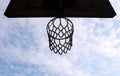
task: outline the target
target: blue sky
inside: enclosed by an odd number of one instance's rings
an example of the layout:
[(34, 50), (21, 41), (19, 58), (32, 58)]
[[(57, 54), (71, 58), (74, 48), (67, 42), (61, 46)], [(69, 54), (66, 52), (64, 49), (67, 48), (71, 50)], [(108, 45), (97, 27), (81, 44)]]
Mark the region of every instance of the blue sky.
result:
[(1, 4), (0, 11), (0, 76), (120, 76), (120, 0), (110, 0), (111, 3), (118, 15), (113, 18), (101, 18), (103, 19), (97, 18), (69, 18), (73, 21), (74, 25), (74, 29), (73, 44), (71, 51), (64, 55), (59, 55), (55, 54), (49, 50), (48, 44), (48, 40), (46, 30), (46, 23), (52, 18), (16, 18), (18, 19), (12, 18), (8, 18), (3, 15), (4, 12), (10, 0), (0, 0), (0, 6)]

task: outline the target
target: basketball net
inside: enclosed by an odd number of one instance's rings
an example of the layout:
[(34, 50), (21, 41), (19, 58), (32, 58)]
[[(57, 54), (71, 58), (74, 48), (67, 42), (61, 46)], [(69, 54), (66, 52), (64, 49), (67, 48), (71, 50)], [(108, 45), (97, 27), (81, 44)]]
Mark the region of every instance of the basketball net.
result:
[(49, 42), (49, 46), (50, 50), (54, 52), (55, 53), (57, 53), (61, 55), (64, 53), (66, 54), (71, 48), (72, 44), (72, 40), (74, 29), (74, 27), (72, 21), (67, 18), (53, 18), (53, 19), (48, 22), (50, 23), (48, 23), (46, 28), (48, 36)]

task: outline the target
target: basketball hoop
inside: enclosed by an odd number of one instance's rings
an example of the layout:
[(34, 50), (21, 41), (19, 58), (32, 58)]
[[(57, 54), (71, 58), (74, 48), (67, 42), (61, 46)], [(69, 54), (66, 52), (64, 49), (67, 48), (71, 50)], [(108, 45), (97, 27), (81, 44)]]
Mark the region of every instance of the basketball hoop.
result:
[(74, 29), (73, 23), (67, 18), (53, 18), (52, 21), (51, 19), (47, 25), (47, 28), (46, 28), (49, 40), (49, 46), (50, 50), (54, 52), (55, 53), (59, 53), (61, 56), (63, 53), (67, 53), (67, 51), (71, 49), (72, 44), (72, 40)]
[(56, 17), (49, 21), (48, 25), (47, 23), (47, 28), (46, 28), (49, 40), (49, 46), (50, 50), (54, 52), (55, 53), (59, 53), (60, 55), (64, 53), (67, 53), (71, 48), (72, 44), (72, 40), (74, 29), (72, 21), (65, 17), (77, 17), (94, 18), (112, 18), (117, 15), (113, 8), (109, 1), (110, 0), (11, 0), (9, 5), (4, 13), (4, 15), (10, 18), (19, 18), (26, 17), (24, 18), (37, 17)]

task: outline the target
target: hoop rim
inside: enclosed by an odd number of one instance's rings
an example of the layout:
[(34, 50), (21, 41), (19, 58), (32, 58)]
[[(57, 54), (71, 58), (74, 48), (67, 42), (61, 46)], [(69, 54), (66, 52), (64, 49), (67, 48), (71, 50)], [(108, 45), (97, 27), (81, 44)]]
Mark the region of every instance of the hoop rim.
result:
[[(47, 34), (51, 37), (55, 39), (60, 40), (66, 39), (72, 36), (74, 31), (74, 27), (72, 21), (69, 19), (65, 17), (55, 17), (49, 21), (46, 28)], [(53, 25), (55, 21), (55, 20), (59, 18), (62, 18), (66, 20), (68, 25), (70, 21), (71, 25), (71, 28), (73, 28), (69, 31), (71, 31), (70, 36), (69, 34), (66, 38), (66, 36), (63, 38), (58, 38), (51, 35), (49, 31), (49, 27), (52, 25), (48, 25), (52, 22)], [(54, 26), (55, 26), (55, 25), (54, 24)]]

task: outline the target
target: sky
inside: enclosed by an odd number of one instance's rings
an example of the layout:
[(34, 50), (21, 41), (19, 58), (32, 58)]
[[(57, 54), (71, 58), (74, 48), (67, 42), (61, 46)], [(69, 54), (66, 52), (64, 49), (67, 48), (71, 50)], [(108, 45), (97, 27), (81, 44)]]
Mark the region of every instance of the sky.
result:
[(114, 18), (68, 18), (73, 21), (74, 25), (73, 45), (70, 51), (66, 54), (61, 55), (57, 54), (55, 54), (49, 50), (48, 39), (46, 31), (46, 23), (48, 23), (51, 18), (8, 18), (3, 14), (5, 11), (10, 1), (11, 0), (0, 0), (0, 76), (120, 76), (120, 0), (109, 0), (111, 3), (117, 14)]

